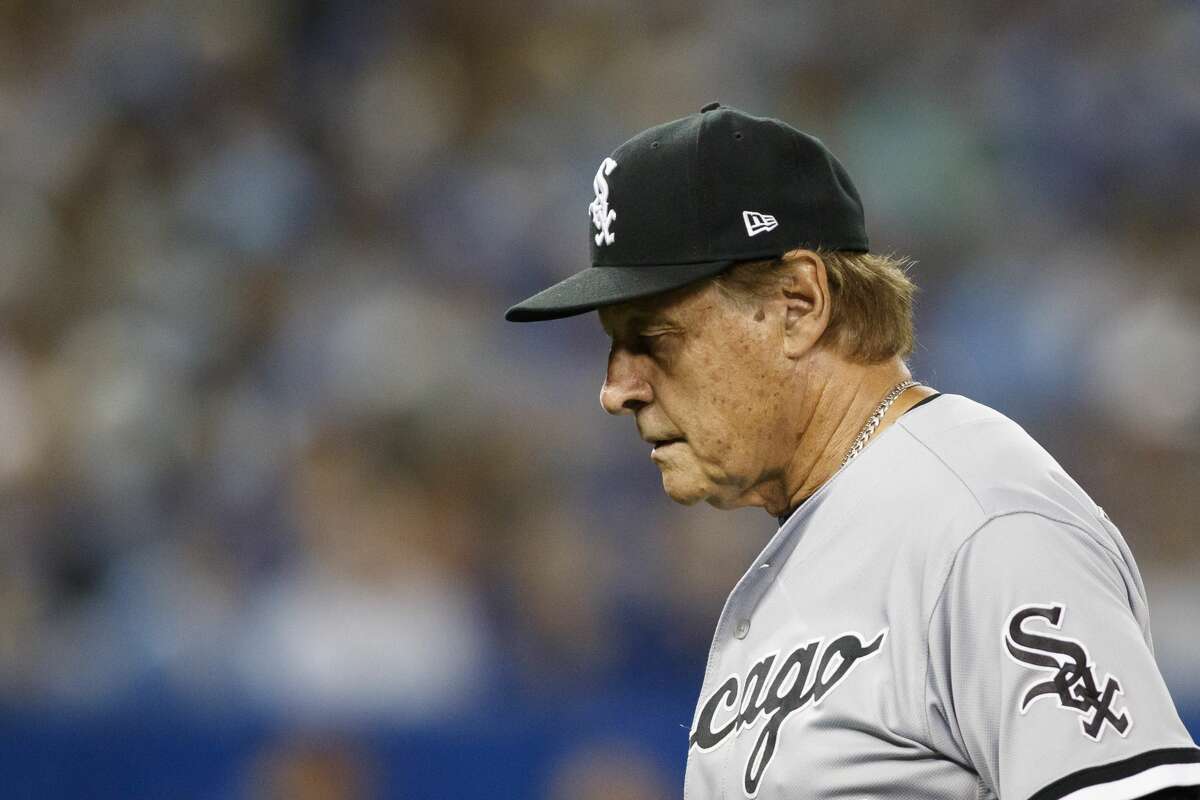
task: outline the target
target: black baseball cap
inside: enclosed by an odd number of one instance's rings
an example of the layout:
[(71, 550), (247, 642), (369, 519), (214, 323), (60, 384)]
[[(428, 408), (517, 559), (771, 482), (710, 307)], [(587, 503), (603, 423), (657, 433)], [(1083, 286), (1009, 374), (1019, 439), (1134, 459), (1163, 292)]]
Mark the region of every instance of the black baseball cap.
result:
[(776, 258), (797, 247), (866, 252), (869, 248), (860, 196), (843, 166), (818, 139), (775, 119), (757, 117), (712, 102), (693, 115), (651, 128), (628, 140), (602, 161), (593, 181), (594, 198), (588, 209), (591, 266), (511, 307), (504, 316), (508, 321), (523, 322), (565, 318), (608, 305), (672, 290), (718, 274), (738, 262)]

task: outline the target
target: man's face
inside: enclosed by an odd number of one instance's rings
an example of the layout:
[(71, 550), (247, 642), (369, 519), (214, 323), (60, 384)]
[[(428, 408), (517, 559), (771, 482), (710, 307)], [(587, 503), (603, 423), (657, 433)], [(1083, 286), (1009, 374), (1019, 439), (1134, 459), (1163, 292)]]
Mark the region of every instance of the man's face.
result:
[(721, 509), (753, 503), (753, 487), (780, 474), (790, 442), (780, 441), (779, 426), (788, 361), (781, 353), (782, 326), (772, 309), (743, 308), (722, 295), (711, 280), (694, 287), (600, 309), (600, 321), (613, 341), (600, 402), (609, 414), (629, 413), (635, 417), (639, 435), (654, 447), (650, 456), (662, 471), (664, 489), (671, 498), (688, 506), (702, 499)]

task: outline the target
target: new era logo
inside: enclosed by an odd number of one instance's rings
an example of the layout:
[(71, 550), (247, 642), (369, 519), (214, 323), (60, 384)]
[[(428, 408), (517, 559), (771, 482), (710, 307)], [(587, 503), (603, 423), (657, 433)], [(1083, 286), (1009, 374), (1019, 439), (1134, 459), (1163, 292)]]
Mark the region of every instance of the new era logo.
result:
[(748, 235), (752, 237), (759, 233), (769, 231), (775, 229), (778, 225), (776, 218), (768, 214), (751, 211), (743, 211), (743, 219)]

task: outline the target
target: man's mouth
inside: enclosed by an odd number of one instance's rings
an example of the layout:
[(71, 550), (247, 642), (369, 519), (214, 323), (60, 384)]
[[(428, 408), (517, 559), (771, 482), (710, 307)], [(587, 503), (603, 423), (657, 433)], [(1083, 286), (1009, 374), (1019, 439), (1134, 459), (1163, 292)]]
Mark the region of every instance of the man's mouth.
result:
[(652, 440), (653, 450), (658, 450), (672, 444), (685, 441), (684, 437), (677, 437), (675, 438), (662, 439), (656, 440)]

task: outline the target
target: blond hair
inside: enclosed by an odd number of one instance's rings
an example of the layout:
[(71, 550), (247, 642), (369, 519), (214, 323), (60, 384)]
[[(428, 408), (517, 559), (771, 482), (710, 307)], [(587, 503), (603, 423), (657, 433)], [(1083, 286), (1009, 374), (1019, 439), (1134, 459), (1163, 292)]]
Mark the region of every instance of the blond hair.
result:
[[(825, 266), (831, 297), (830, 319), (820, 342), (836, 348), (843, 356), (854, 362), (872, 364), (897, 356), (908, 358), (915, 344), (912, 310), (916, 287), (906, 273), (915, 262), (907, 257), (856, 252), (815, 250)], [(723, 294), (735, 302), (744, 303), (773, 296), (781, 286), (783, 273), (777, 266), (794, 258), (802, 251), (793, 250), (780, 259), (738, 264), (716, 278), (716, 285)]]

